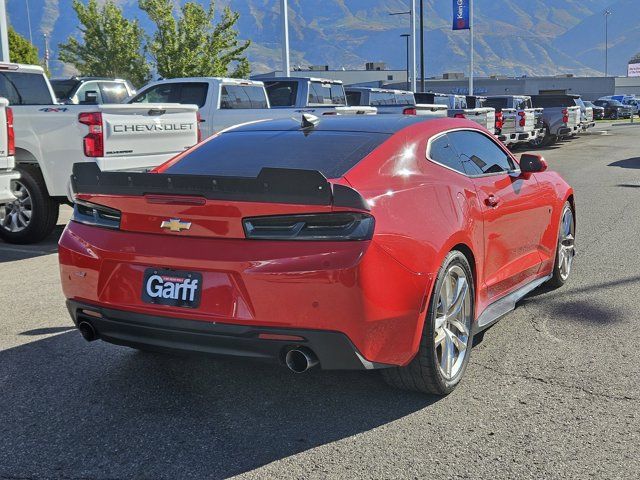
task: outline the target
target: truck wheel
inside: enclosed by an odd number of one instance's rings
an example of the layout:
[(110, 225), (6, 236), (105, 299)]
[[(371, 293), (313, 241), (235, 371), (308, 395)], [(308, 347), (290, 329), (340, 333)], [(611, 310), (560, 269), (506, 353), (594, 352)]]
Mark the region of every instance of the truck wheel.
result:
[(24, 244), (39, 242), (49, 235), (55, 227), (58, 219), (59, 211), (59, 204), (49, 196), (45, 183), (39, 168), (29, 165), (20, 165), (15, 168), (22, 174), (20, 178), (11, 182), (11, 189), (17, 200), (0, 207), (0, 238), (9, 243)]
[(531, 146), (537, 148), (546, 147), (556, 142), (558, 137), (551, 135), (549, 130), (550, 129), (546, 128), (544, 137), (541, 138), (539, 137), (529, 142)]

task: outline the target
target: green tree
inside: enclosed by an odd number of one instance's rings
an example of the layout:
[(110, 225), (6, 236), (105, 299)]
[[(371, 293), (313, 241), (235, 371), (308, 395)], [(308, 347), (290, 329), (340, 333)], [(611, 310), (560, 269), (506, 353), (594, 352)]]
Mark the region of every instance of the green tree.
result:
[(192, 1), (185, 3), (174, 16), (174, 0), (139, 0), (139, 6), (149, 17), (156, 27), (156, 32), (147, 42), (146, 49), (153, 61), (154, 67), (162, 78), (202, 76), (221, 76), (244, 77), (249, 76), (250, 66), (244, 53), (250, 44), (250, 40), (242, 43), (238, 41), (238, 32), (234, 27), (240, 15), (226, 6), (218, 23), (214, 23), (214, 1), (210, 1), (208, 8)]
[(9, 25), (8, 30), (9, 56), (11, 62), (24, 64), (39, 65), (39, 60), (38, 49), (28, 40), (15, 31), (13, 27)]
[(81, 75), (116, 77), (126, 78), (138, 86), (147, 82), (150, 76), (150, 67), (145, 57), (142, 44), (144, 37), (144, 32), (136, 19), (132, 21), (124, 18), (122, 11), (112, 0), (108, 0), (101, 7), (96, 0), (89, 0), (86, 5), (79, 0), (73, 0), (73, 7), (77, 15), (80, 25), (81, 38), (69, 37), (67, 42), (59, 45), (59, 60), (74, 65)]

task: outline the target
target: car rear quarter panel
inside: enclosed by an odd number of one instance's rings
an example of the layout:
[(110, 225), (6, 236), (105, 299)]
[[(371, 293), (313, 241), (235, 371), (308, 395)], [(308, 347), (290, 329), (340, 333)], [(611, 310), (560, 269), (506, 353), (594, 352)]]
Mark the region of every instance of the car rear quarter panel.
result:
[[(426, 154), (428, 139), (447, 129), (460, 127), (480, 129), (476, 123), (469, 121), (447, 119), (410, 127), (399, 132), (348, 173), (345, 178), (369, 203), (376, 222), (376, 230), (372, 243), (381, 248), (408, 270), (417, 274), (423, 279), (419, 296), (415, 301), (421, 304), (420, 313), (404, 331), (413, 333), (412, 347), (415, 354), (423, 325), (426, 304), (439, 269), (446, 254), (459, 244), (465, 245), (473, 252), (483, 252), (483, 232), (482, 215), (475, 188), (471, 180), (467, 177), (428, 160)], [(470, 262), (478, 284), (482, 284), (482, 256), (477, 254)], [(476, 288), (478, 312), (482, 310), (485, 300), (482, 288)], [(379, 282), (388, 285), (384, 272), (380, 272)]]

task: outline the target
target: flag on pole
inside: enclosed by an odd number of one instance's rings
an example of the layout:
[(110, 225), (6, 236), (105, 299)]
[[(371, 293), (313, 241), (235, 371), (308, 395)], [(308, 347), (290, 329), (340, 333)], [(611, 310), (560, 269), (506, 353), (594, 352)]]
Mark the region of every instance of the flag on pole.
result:
[(470, 11), (469, 0), (453, 0), (453, 30), (466, 30), (470, 29)]

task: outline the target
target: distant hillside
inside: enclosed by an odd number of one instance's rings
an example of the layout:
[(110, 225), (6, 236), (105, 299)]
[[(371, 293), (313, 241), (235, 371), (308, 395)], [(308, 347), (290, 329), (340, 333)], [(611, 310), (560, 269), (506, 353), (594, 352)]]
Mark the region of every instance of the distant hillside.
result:
[[(606, 6), (615, 13), (610, 17), (610, 74), (625, 74), (627, 60), (640, 49), (640, 0), (531, 0), (515, 2), (511, 0), (476, 0), (476, 49), (478, 74), (542, 75), (564, 73), (573, 73), (577, 75), (600, 74), (604, 64), (604, 22), (602, 12)], [(408, 0), (290, 0), (290, 30), (293, 65), (327, 64), (334, 68), (362, 68), (366, 61), (385, 61), (390, 68), (404, 68), (405, 46), (399, 35), (408, 31), (408, 15), (388, 16), (389, 12), (407, 10)], [(278, 0), (218, 0), (217, 7), (228, 5), (242, 14), (239, 26), (241, 35), (254, 41), (249, 54), (255, 73), (280, 68), (280, 16)], [(428, 75), (438, 75), (445, 71), (467, 71), (469, 33), (451, 31), (451, 0), (426, 0), (426, 69)], [(28, 0), (31, 12), (31, 24), (35, 43), (43, 49), (42, 33), (50, 33), (53, 60), (57, 54), (57, 45), (71, 34), (77, 34), (77, 22), (71, 7), (71, 0)], [(28, 36), (28, 25), (24, 0), (7, 0), (10, 21), (21, 34)], [(148, 22), (138, 9), (136, 0), (119, 0), (129, 18), (137, 17), (147, 29)], [(65, 68), (58, 62), (52, 62), (54, 73), (62, 73)]]

